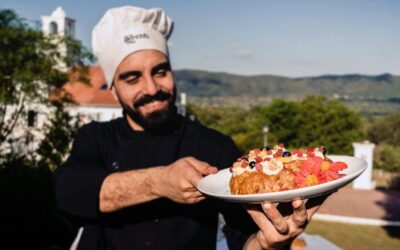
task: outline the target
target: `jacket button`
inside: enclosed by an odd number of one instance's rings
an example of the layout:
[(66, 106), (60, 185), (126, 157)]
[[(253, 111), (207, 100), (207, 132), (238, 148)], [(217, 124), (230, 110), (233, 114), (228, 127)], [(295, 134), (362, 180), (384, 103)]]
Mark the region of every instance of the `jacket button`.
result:
[(111, 167), (113, 168), (111, 169), (118, 170), (119, 169), (119, 165), (117, 161), (115, 161), (113, 162)]

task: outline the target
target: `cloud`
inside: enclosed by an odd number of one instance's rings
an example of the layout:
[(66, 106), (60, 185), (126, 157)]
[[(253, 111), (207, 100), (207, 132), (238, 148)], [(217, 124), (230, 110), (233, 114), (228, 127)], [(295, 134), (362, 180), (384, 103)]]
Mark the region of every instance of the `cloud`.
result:
[(248, 49), (244, 48), (240, 43), (234, 42), (230, 47), (231, 51), (233, 54), (233, 56), (240, 58), (249, 58), (253, 56), (252, 52)]

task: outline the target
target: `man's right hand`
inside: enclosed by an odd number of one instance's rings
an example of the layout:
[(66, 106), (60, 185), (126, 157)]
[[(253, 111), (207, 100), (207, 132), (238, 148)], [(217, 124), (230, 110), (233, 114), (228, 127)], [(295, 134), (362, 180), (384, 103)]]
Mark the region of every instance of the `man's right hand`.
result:
[(197, 203), (205, 198), (197, 189), (197, 184), (203, 176), (218, 172), (217, 168), (213, 167), (206, 163), (198, 160), (192, 157), (187, 157), (178, 160), (167, 166), (154, 167), (145, 169), (132, 170), (113, 173), (106, 177), (102, 184), (99, 196), (99, 210), (102, 212), (113, 212), (127, 207), (132, 206), (153, 200), (162, 197), (168, 198), (176, 202), (190, 204)]
[(192, 157), (186, 157), (180, 159), (158, 171), (157, 178), (154, 179), (155, 183), (152, 183), (153, 191), (159, 196), (168, 198), (176, 202), (181, 203), (193, 204), (205, 199), (204, 195), (197, 190), (197, 185), (204, 175), (213, 174), (218, 172), (217, 168), (212, 166), (205, 162), (196, 159)]

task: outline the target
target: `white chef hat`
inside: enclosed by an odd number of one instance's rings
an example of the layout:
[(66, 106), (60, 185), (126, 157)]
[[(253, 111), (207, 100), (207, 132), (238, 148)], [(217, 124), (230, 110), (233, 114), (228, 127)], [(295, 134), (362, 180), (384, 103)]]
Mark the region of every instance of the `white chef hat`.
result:
[(92, 35), (92, 45), (93, 51), (97, 58), (99, 63), (103, 70), (108, 86), (110, 87), (116, 70), (121, 61), (130, 54), (137, 51), (147, 49), (152, 49), (160, 51), (168, 57), (168, 48), (167, 41), (172, 32), (173, 26), (173, 20), (165, 14), (163, 10), (158, 8), (146, 9), (130, 6), (123, 6), (125, 7), (114, 8), (107, 11), (93, 30)]

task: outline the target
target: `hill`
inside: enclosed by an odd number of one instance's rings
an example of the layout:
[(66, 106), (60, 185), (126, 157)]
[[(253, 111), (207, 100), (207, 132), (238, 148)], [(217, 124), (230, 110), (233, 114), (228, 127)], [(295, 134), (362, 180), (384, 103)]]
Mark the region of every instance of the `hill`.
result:
[(277, 97), (299, 99), (307, 95), (314, 94), (321, 94), (331, 96), (335, 95), (347, 98), (366, 99), (380, 99), (384, 100), (392, 98), (400, 98), (400, 76), (396, 76), (389, 74), (384, 74), (373, 76), (355, 74), (343, 75), (326, 75), (314, 77), (309, 77), (293, 78), (269, 75), (244, 76), (225, 73), (220, 73), (192, 70), (177, 70), (175, 72), (178, 88), (191, 96), (200, 97), (241, 97), (245, 96), (254, 97)]

